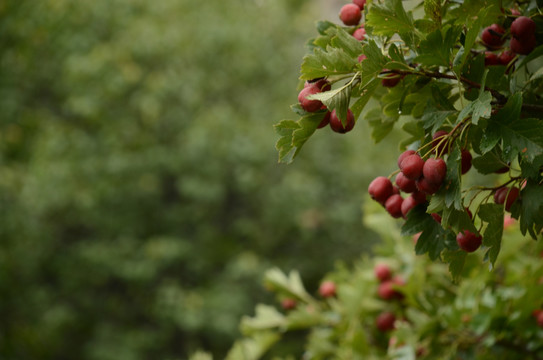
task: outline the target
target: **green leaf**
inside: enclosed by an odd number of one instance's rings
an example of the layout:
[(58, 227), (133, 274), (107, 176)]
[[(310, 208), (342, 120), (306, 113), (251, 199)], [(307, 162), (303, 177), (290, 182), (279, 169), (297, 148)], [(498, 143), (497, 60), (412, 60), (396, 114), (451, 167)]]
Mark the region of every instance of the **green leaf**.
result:
[(288, 120), (284, 120), (274, 126), (275, 131), (280, 137), (275, 146), (278, 151), (279, 155), (279, 162), (288, 163), (292, 162), (296, 152), (296, 148), (294, 147), (292, 139), (294, 131), (300, 128), (300, 125), (296, 121)]
[(236, 342), (226, 356), (225, 360), (259, 360), (276, 342), (280, 340), (280, 336), (274, 332), (263, 332), (254, 335), (252, 338), (243, 339)]
[(404, 123), (402, 129), (406, 132), (411, 136), (403, 140), (400, 144), (400, 148), (403, 148), (417, 141), (420, 141), (425, 135), (423, 127), (419, 121), (412, 121)]
[(360, 97), (351, 106), (351, 110), (355, 119), (359, 119), (358, 118), (371, 98), (373, 94), (378, 87), (380, 83), (378, 79), (374, 79), (364, 86), (357, 87), (353, 90), (354, 96)]
[(488, 257), (493, 267), (501, 248), (501, 243), (503, 232), (504, 212), (504, 208), (502, 205), (492, 204), (484, 204), (479, 208), (478, 215), (483, 221), (488, 223), (483, 235), (483, 245), (489, 248)]
[(443, 253), (443, 260), (449, 264), (449, 270), (453, 278), (453, 282), (458, 282), (464, 267), (467, 254), (465, 251), (461, 250), (452, 251), (450, 250), (445, 250)]
[(427, 253), (432, 260), (439, 258), (441, 252), (445, 247), (446, 238), (450, 236), (450, 232), (443, 229), (426, 211), (425, 207), (421, 205), (418, 205), (409, 212), (406, 220), (401, 230), (402, 235), (407, 236), (421, 233), (417, 241), (415, 248), (416, 254), (421, 255)]
[(363, 61), (360, 65), (362, 69), (362, 82), (366, 84), (375, 79), (383, 69), (389, 60), (384, 56), (381, 50), (374, 40), (369, 39), (367, 44), (363, 48), (362, 53), (366, 55), (367, 59)]
[(425, 39), (421, 41), (418, 50), (418, 56), (413, 60), (424, 65), (433, 66), (439, 66), (450, 67), (452, 58), (452, 52), (454, 48), (454, 44), (456, 43), (461, 32), (461, 27), (457, 26), (447, 26), (442, 29), (438, 29), (427, 35)]
[(386, 115), (382, 112), (381, 108), (374, 108), (366, 113), (365, 118), (368, 122), (372, 130), (372, 137), (376, 144), (377, 143), (384, 139), (390, 132), (393, 129), (394, 125), (399, 118), (399, 115), (394, 117), (390, 117)]
[(314, 49), (313, 54), (309, 54), (304, 57), (301, 69), (301, 74), (300, 79), (305, 80), (309, 80), (317, 78), (351, 73), (358, 62), (357, 59), (351, 56), (342, 49), (329, 46), (326, 50), (319, 48)]
[(530, 162), (543, 153), (543, 120), (534, 118), (526, 119), (520, 117), (522, 102), (522, 93), (515, 93), (509, 100), (503, 109), (502, 109), (494, 116), (492, 116), (488, 124), (487, 131), (482, 138), (497, 139), (502, 139), (503, 143), (503, 156), (505, 161), (511, 161), (519, 155), (525, 160)]
[(482, 174), (489, 174), (494, 173), (498, 170), (508, 165), (501, 159), (500, 153), (501, 155), (501, 150), (497, 149), (487, 153), (481, 156), (476, 157), (472, 159), (472, 164), (477, 171)]
[(342, 49), (349, 55), (354, 58), (358, 58), (358, 57), (362, 52), (362, 43), (342, 28), (338, 27), (333, 30), (331, 29), (328, 31), (335, 34), (331, 41), (333, 47)]
[(313, 302), (313, 298), (308, 294), (304, 287), (299, 274), (297, 271), (291, 271), (288, 276), (284, 274), (279, 268), (274, 268), (267, 271), (265, 275), (265, 281), (267, 284), (280, 291), (288, 294), (294, 296), (299, 299), (308, 302)]
[(347, 114), (349, 107), (352, 85), (351, 87), (352, 82), (351, 82), (339, 88), (324, 92), (315, 94), (308, 96), (308, 99), (313, 100), (320, 100), (328, 109), (330, 111), (336, 110), (336, 114), (345, 127), (346, 122)]
[(427, 17), (433, 20), (433, 23), (435, 23), (435, 26), (440, 27), (441, 25), (442, 18), (441, 7), (441, 1), (439, 0), (424, 0), (424, 10)]
[(406, 33), (412, 33), (416, 31), (412, 15), (407, 13), (403, 7), (401, 0), (386, 0), (383, 5), (372, 3), (368, 8), (366, 15), (366, 21), (365, 26), (371, 29), (373, 35), (391, 36), (395, 34)]
[(252, 334), (258, 331), (272, 329), (282, 328), (286, 325), (287, 321), (285, 316), (281, 313), (274, 307), (268, 305), (260, 304), (256, 306), (255, 317), (250, 317), (246, 316), (242, 318), (241, 323), (241, 329), (244, 334)]
[(446, 162), (447, 167), (447, 171), (445, 180), (440, 191), (445, 191), (445, 203), (446, 207), (453, 207), (458, 210), (463, 210), (461, 188), (461, 176), (460, 172), (461, 152), (459, 148), (455, 147), (453, 151), (449, 155)]
[(522, 190), (520, 196), (520, 202), (521, 206), (520, 211), (520, 219), (519, 219), (521, 231), (524, 235), (528, 232), (535, 240), (539, 234), (543, 226), (541, 223), (541, 219), (543, 219), (543, 185), (541, 185), (536, 181), (529, 179), (526, 185)]

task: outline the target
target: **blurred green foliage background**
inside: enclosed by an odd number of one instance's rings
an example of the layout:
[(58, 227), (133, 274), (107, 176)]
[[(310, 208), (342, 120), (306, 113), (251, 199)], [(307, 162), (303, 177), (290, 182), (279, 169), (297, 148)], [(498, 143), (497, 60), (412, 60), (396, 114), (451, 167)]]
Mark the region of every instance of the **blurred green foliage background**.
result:
[(316, 288), (319, 280), (339, 260), (350, 263), (371, 246), (376, 236), (362, 226), (360, 204), (371, 178), (395, 161), (396, 149), (388, 153), (372, 145), (366, 124), (360, 123), (350, 135), (339, 135), (326, 129), (312, 138), (293, 166), (278, 165), (272, 124), (291, 115), (289, 105), (295, 102), (299, 85), (297, 77), (306, 39), (314, 34), (314, 20), (324, 16), (336, 22), (337, 13), (323, 13), (319, 3), (307, 0), (236, 0), (205, 2), (185, 0), (43, 1), (8, 0), (0, 2), (0, 356), (3, 360), (52, 359), (125, 360), (182, 358), (202, 347), (221, 358), (237, 336), (241, 314), (251, 314), (254, 304), (271, 296), (260, 285), (265, 268), (300, 269), (306, 283)]

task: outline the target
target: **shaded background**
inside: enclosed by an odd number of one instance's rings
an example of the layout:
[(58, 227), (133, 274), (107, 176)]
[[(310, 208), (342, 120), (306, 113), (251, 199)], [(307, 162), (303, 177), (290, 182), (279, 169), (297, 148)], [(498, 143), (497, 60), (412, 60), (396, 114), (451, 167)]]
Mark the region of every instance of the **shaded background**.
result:
[(125, 360), (182, 358), (202, 347), (222, 358), (238, 334), (240, 315), (253, 313), (254, 304), (271, 296), (261, 286), (263, 271), (272, 266), (300, 270), (314, 293), (320, 278), (339, 261), (349, 263), (370, 247), (377, 237), (361, 225), (361, 204), (370, 179), (394, 166), (397, 149), (373, 145), (366, 125), (360, 122), (349, 135), (338, 135), (325, 128), (312, 137), (293, 166), (278, 165), (272, 124), (292, 116), (288, 106), (296, 101), (299, 69), (306, 39), (315, 35), (314, 22), (318, 19), (337, 21), (337, 11), (343, 3), (305, 0), (234, 0), (222, 1), (158, 0), (28, 1), (10, 0), (0, 2), (0, 357), (4, 360), (48, 359)]

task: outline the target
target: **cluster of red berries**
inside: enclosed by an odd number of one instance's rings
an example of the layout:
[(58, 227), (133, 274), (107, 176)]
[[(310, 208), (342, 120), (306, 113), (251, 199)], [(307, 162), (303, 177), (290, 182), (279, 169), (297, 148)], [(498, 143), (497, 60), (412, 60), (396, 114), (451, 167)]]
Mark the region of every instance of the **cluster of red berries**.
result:
[[(401, 276), (394, 276), (390, 267), (387, 264), (379, 263), (374, 266), (374, 274), (379, 283), (377, 290), (377, 294), (380, 299), (387, 301), (401, 300), (405, 297), (399, 289), (407, 284)], [(376, 328), (382, 332), (392, 331), (395, 327), (396, 317), (394, 313), (389, 311), (385, 311), (378, 315), (376, 319)]]
[[(509, 34), (506, 31), (500, 24), (493, 24), (487, 27), (482, 31), (481, 36), (482, 42), (489, 51), (485, 51), (485, 66), (500, 65), (509, 66), (515, 59), (517, 55), (526, 55), (532, 52), (537, 45), (535, 36), (536, 28), (535, 22), (529, 17), (523, 16), (516, 10), (511, 10), (512, 16), (517, 16), (511, 24)], [(512, 35), (509, 43), (509, 47), (502, 50), (508, 35)], [(498, 55), (494, 51), (503, 50)]]

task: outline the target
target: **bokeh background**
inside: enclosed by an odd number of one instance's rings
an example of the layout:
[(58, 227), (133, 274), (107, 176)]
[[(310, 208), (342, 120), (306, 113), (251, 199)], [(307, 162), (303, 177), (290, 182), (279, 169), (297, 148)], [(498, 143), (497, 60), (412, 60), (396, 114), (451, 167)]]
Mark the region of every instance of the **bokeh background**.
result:
[(256, 302), (273, 300), (260, 283), (266, 268), (298, 269), (314, 293), (322, 276), (338, 263), (349, 264), (372, 246), (377, 237), (361, 224), (361, 205), (371, 178), (389, 171), (397, 154), (397, 145), (373, 145), (368, 128), (362, 121), (346, 136), (323, 129), (313, 136), (293, 165), (278, 165), (273, 124), (284, 118), (294, 118), (289, 108), (297, 99), (299, 68), (307, 39), (315, 34), (316, 19), (336, 21), (341, 1), (307, 0), (228, 0), (222, 1), (148, 0), (6, 0), (0, 3), (0, 358), (4, 360), (56, 359), (107, 360), (180, 359), (201, 348), (221, 359), (239, 334), (238, 325), (241, 315), (252, 313)]

